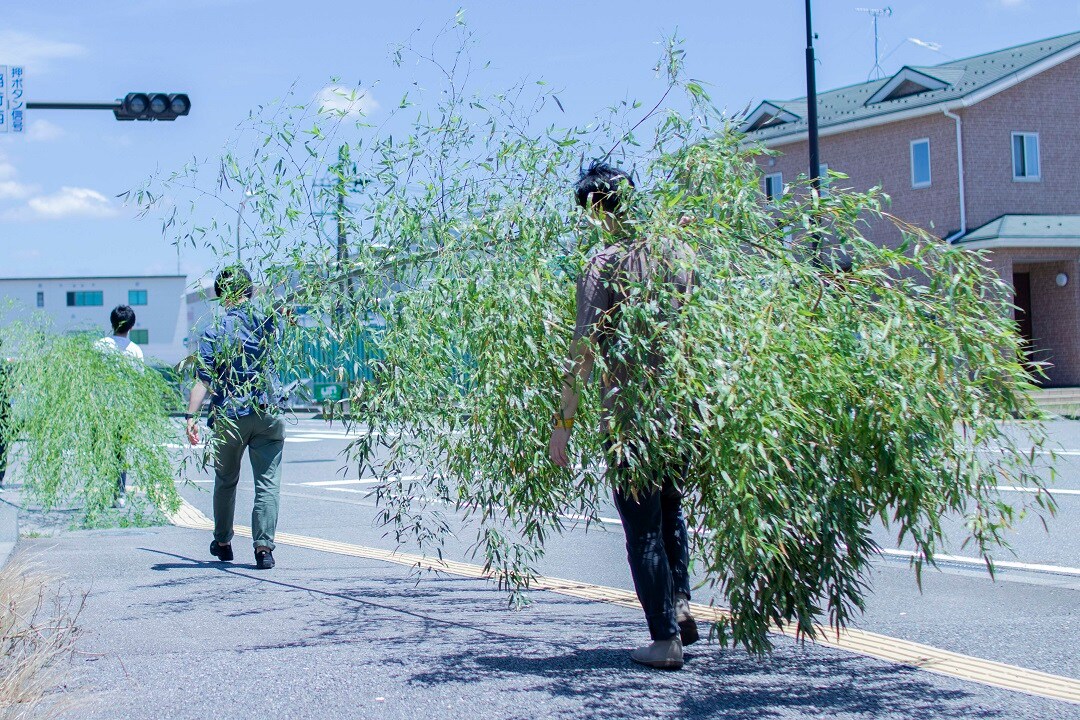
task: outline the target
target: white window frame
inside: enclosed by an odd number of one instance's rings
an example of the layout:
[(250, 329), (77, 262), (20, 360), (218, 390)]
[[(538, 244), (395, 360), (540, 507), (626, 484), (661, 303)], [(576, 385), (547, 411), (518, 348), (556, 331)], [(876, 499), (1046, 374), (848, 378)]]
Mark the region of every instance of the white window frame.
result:
[[(1041, 157), (1041, 144), (1038, 132), (1019, 131), (1015, 131), (1011, 133), (1010, 139), (1009, 152), (1012, 165), (1012, 176), (1014, 182), (1041, 182), (1041, 172), (1042, 168)], [(1017, 136), (1024, 138), (1024, 147), (1025, 159), (1027, 155), (1027, 144), (1026, 139), (1032, 136), (1035, 140), (1035, 157), (1039, 172), (1034, 175), (1017, 175), (1017, 170), (1015, 153), (1015, 144)]]
[[(910, 142), (909, 150), (910, 160), (911, 188), (916, 189), (920, 189), (927, 188), (932, 186), (932, 166), (931, 143), (930, 138), (919, 138)], [(927, 153), (927, 165), (928, 179), (922, 182), (918, 182), (916, 178), (915, 146), (926, 143)]]
[[(781, 197), (784, 193), (784, 188), (782, 172), (766, 174), (764, 178), (764, 190), (766, 197), (769, 202), (773, 202)], [(769, 193), (770, 185), (770, 179), (776, 178), (776, 181), (774, 187), (779, 189), (770, 197)]]

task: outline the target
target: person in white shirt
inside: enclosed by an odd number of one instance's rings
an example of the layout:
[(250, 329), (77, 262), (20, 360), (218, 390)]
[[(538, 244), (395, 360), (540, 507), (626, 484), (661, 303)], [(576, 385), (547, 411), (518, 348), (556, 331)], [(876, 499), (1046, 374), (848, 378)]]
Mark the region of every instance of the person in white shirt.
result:
[(130, 340), (128, 336), (136, 321), (136, 315), (130, 306), (124, 305), (119, 305), (111, 311), (110, 318), (113, 330), (113, 335), (102, 338), (96, 343), (100, 348), (117, 351), (134, 359), (143, 360), (145, 355), (139, 345)]
[[(129, 334), (136, 322), (136, 316), (132, 308), (127, 305), (119, 305), (112, 310), (110, 318), (113, 334), (100, 339), (95, 345), (99, 348), (106, 351), (118, 352), (134, 360), (142, 361), (145, 357), (139, 345), (129, 339)], [(123, 508), (126, 504), (126, 487), (127, 475), (125, 465), (123, 441), (119, 439), (117, 447), (117, 454), (121, 470), (117, 485), (117, 496), (113, 504), (114, 508)]]

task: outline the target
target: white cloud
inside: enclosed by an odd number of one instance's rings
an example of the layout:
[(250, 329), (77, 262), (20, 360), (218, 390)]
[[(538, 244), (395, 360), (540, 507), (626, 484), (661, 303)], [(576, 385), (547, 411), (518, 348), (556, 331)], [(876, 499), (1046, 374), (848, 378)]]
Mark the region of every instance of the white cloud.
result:
[(31, 116), (27, 121), (26, 137), (28, 141), (39, 142), (46, 142), (62, 138), (66, 135), (66, 131), (60, 126), (45, 119), (36, 119)]
[(17, 169), (0, 150), (0, 201), (21, 201), (0, 212), (0, 220), (16, 221), (65, 219), (70, 217), (103, 218), (115, 216), (119, 212), (118, 208), (110, 199), (94, 189), (64, 186), (52, 194), (42, 194), (38, 186), (19, 182)]
[(17, 171), (14, 165), (8, 161), (4, 155), (0, 152), (0, 200), (19, 200), (30, 196), (36, 191), (35, 187), (21, 183), (17, 181)]
[(378, 110), (380, 106), (372, 95), (370, 90), (360, 87), (351, 88), (339, 85), (330, 85), (323, 88), (315, 97), (320, 106), (320, 112), (339, 114), (345, 116), (369, 116)]
[(29, 196), (34, 193), (35, 189), (34, 187), (17, 182), (13, 180), (0, 180), (0, 200), (18, 200)]
[(73, 217), (110, 217), (117, 214), (117, 209), (104, 195), (92, 189), (64, 186), (57, 192), (50, 195), (41, 195), (31, 198), (27, 203), (27, 208), (37, 217), (47, 219), (59, 219)]
[(51, 40), (26, 33), (10, 30), (2, 30), (0, 34), (0, 47), (3, 51), (3, 61), (7, 64), (27, 66), (27, 73), (31, 78), (34, 73), (47, 71), (50, 61), (75, 58), (86, 55), (86, 49), (80, 44)]

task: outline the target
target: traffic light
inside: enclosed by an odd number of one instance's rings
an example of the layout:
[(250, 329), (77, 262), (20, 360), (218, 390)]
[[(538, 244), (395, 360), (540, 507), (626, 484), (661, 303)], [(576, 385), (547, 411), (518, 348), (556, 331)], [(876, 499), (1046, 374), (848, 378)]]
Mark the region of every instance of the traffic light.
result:
[(119, 107), (113, 109), (115, 119), (123, 121), (132, 121), (136, 120), (145, 121), (154, 120), (171, 121), (180, 116), (188, 115), (191, 104), (187, 94), (147, 93), (128, 93), (121, 102)]

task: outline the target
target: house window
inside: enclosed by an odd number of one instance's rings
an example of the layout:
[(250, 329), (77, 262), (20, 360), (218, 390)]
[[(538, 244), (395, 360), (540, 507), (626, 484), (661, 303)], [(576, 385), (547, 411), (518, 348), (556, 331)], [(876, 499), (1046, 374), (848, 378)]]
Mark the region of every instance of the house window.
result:
[(40, 308), (44, 307), (44, 291), (36, 291), (36, 307)]
[(764, 185), (766, 198), (771, 201), (783, 196), (783, 186), (782, 173), (767, 174), (764, 179)]
[(143, 345), (149, 343), (148, 330), (146, 329), (132, 329), (129, 334), (129, 339), (136, 344)]
[(1013, 174), (1014, 181), (1037, 181), (1041, 180), (1040, 167), (1039, 140), (1038, 133), (1014, 132), (1012, 136)]
[(910, 146), (912, 187), (917, 188), (930, 187), (931, 181), (930, 140), (927, 138), (912, 141)]
[(128, 303), (130, 306), (143, 305), (147, 305), (148, 291), (144, 289), (142, 290), (128, 290)]
[(92, 306), (103, 306), (103, 291), (69, 291), (67, 294), (67, 306), (71, 307)]

